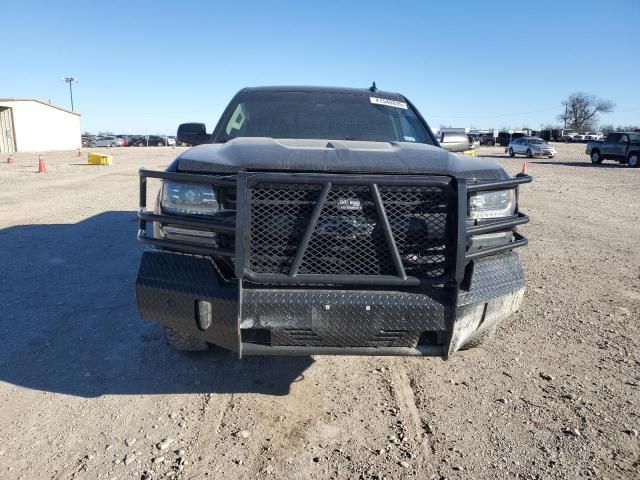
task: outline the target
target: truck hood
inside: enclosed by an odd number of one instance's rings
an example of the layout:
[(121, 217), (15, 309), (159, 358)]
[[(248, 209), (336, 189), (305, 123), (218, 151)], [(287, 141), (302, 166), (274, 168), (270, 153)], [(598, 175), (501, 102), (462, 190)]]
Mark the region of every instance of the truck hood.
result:
[(194, 147), (179, 155), (170, 167), (170, 171), (201, 173), (232, 174), (241, 171), (257, 171), (333, 173), (449, 175), (460, 178), (477, 179), (504, 179), (509, 177), (502, 167), (490, 161), (451, 153), (441, 148), (423, 144), (396, 142), (378, 142), (333, 140), (279, 139), (249, 137), (235, 139), (223, 144), (206, 144)]

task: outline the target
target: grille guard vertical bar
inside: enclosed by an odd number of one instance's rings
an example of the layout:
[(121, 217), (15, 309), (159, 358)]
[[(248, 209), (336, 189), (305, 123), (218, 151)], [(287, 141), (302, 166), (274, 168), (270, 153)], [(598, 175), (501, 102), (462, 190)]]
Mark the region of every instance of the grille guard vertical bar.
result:
[(303, 236), (297, 250), (296, 255), (292, 263), (289, 273), (289, 277), (296, 277), (300, 264), (301, 264), (319, 218), (332, 185), (330, 181), (324, 184), (322, 189), (316, 200), (316, 205), (315, 205)]
[(456, 241), (455, 264), (455, 283), (459, 286), (464, 277), (466, 248), (467, 246), (467, 214), (468, 192), (466, 179), (457, 179), (456, 183), (457, 197), (455, 201), (456, 211), (454, 219), (456, 223), (455, 234)]
[[(141, 169), (139, 176), (139, 209), (146, 209), (147, 201), (147, 177), (143, 174)], [(146, 227), (147, 221), (143, 218), (139, 217), (139, 234), (146, 231)]]
[[(466, 179), (456, 179), (454, 185), (455, 189), (452, 193), (451, 208), (453, 212), (453, 233), (452, 237), (455, 238), (455, 250), (453, 254), (454, 273), (453, 279), (449, 285), (449, 296), (450, 300), (448, 304), (449, 311), (446, 313), (448, 325), (448, 337), (445, 344), (450, 345), (453, 338), (455, 325), (457, 320), (458, 312), (458, 303), (460, 287), (463, 280), (466, 266), (465, 260), (467, 241), (467, 224), (466, 226), (468, 196), (467, 183)], [(449, 348), (445, 354), (445, 358), (449, 358)]]
[(379, 220), (381, 221), (384, 235), (395, 267), (399, 277), (405, 280), (407, 276), (399, 254), (399, 253), (389, 221), (379, 192), (378, 186), (375, 182), (370, 185), (370, 190)]
[(250, 246), (250, 232), (251, 218), (249, 192), (250, 192), (247, 184), (249, 179), (249, 174), (245, 172), (239, 172), (237, 179), (236, 202), (236, 215), (235, 272), (236, 277), (241, 281), (249, 267), (249, 259), (248, 254)]

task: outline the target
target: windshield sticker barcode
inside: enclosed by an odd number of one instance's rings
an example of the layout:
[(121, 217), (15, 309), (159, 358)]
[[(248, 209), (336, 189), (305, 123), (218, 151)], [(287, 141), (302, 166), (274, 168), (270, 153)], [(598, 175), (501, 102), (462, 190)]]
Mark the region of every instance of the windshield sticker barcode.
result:
[(375, 104), (387, 106), (404, 109), (408, 108), (406, 103), (404, 102), (397, 101), (383, 98), (374, 97), (370, 97), (371, 104)]

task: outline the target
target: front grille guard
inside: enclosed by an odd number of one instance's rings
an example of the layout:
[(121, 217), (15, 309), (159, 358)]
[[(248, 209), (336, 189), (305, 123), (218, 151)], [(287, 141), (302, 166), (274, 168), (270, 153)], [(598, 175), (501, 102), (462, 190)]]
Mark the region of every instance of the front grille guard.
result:
[[(170, 250), (214, 257), (227, 257), (235, 259), (235, 273), (238, 279), (245, 279), (253, 282), (277, 285), (321, 285), (414, 287), (424, 285), (440, 285), (459, 286), (464, 278), (466, 265), (474, 259), (507, 251), (527, 245), (527, 238), (514, 231), (514, 241), (473, 251), (467, 251), (468, 239), (473, 235), (503, 231), (513, 231), (515, 227), (529, 221), (528, 216), (519, 212), (516, 216), (472, 226), (467, 225), (468, 194), (473, 192), (511, 189), (532, 181), (532, 177), (522, 174), (506, 180), (470, 183), (464, 179), (450, 179), (446, 177), (420, 176), (365, 176), (322, 174), (253, 173), (241, 172), (233, 176), (223, 176), (154, 171), (139, 169), (140, 184), (138, 240), (143, 243)], [(397, 275), (332, 275), (300, 274), (298, 271), (328, 192), (332, 185), (362, 185), (369, 188)], [(407, 275), (400, 257), (379, 192), (379, 185), (390, 186), (440, 186), (448, 189), (450, 197), (448, 202), (450, 224), (448, 228), (448, 240), (455, 240), (446, 259), (445, 273), (437, 277), (425, 278)], [(249, 258), (251, 210), (248, 196), (250, 187), (258, 183), (291, 183), (322, 184), (319, 199), (314, 208), (288, 274), (256, 273), (249, 268)], [(237, 205), (236, 224), (210, 219), (195, 218), (191, 216), (158, 214), (147, 211), (147, 178), (153, 178), (183, 182), (210, 184), (216, 187), (232, 188), (237, 186)], [(147, 222), (188, 227), (223, 234), (236, 234), (235, 249), (216, 248), (194, 242), (161, 239), (147, 232)]]
[[(396, 270), (397, 275), (387, 277), (328, 275), (317, 277), (297, 274), (295, 268), (291, 268), (288, 275), (257, 274), (247, 268), (247, 259), (250, 219), (250, 205), (247, 201), (248, 185), (266, 179), (273, 181), (314, 181), (314, 176), (294, 174), (264, 174), (240, 173), (236, 176), (197, 175), (171, 172), (157, 172), (140, 169), (140, 196), (138, 241), (164, 249), (213, 257), (232, 257), (235, 261), (235, 272), (238, 279), (236, 318), (227, 325), (228, 342), (225, 346), (237, 351), (240, 358), (245, 354), (308, 354), (312, 351), (318, 354), (333, 354), (354, 353), (376, 355), (441, 355), (446, 358), (451, 354), (458, 323), (458, 299), (465, 277), (466, 266), (474, 259), (503, 252), (526, 245), (527, 239), (515, 232), (512, 242), (468, 253), (469, 236), (500, 231), (513, 231), (516, 226), (528, 222), (528, 217), (521, 213), (514, 217), (471, 226), (467, 225), (468, 193), (515, 188), (533, 180), (530, 176), (522, 175), (508, 180), (468, 184), (465, 179), (446, 179), (435, 177), (356, 177), (361, 184), (369, 185)], [(241, 326), (243, 315), (243, 292), (248, 286), (244, 281), (266, 280), (275, 283), (298, 285), (302, 283), (344, 285), (409, 287), (443, 281), (446, 288), (445, 317), (447, 337), (442, 345), (419, 345), (413, 348), (350, 348), (314, 347), (294, 348), (275, 346), (261, 348), (242, 341)], [(450, 188), (450, 240), (455, 239), (448, 260), (447, 270), (443, 278), (425, 280), (404, 274), (399, 256), (377, 187), (378, 183), (402, 185), (421, 185), (434, 181), (447, 183)], [(147, 177), (187, 182), (210, 184), (215, 187), (237, 188), (237, 212), (235, 225), (185, 216), (156, 214), (147, 212)], [(180, 225), (225, 234), (236, 234), (235, 250), (214, 248), (196, 243), (155, 238), (147, 233), (147, 222), (156, 222), (162, 225)], [(321, 195), (325, 195), (331, 185), (354, 181), (353, 177), (348, 179), (343, 175), (321, 175), (324, 183)], [(294, 264), (299, 266), (304, 250), (301, 245)], [(306, 231), (301, 243), (308, 243), (310, 234)], [(310, 223), (317, 219), (319, 212), (314, 211)]]

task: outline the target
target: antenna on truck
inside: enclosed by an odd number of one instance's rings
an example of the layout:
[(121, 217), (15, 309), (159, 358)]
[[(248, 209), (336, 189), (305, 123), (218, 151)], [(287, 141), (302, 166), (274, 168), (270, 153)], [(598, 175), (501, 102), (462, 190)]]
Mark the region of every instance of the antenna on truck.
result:
[(376, 84), (376, 83), (374, 80), (372, 84), (370, 88), (369, 86), (369, 91), (373, 92), (377, 92), (378, 90)]

